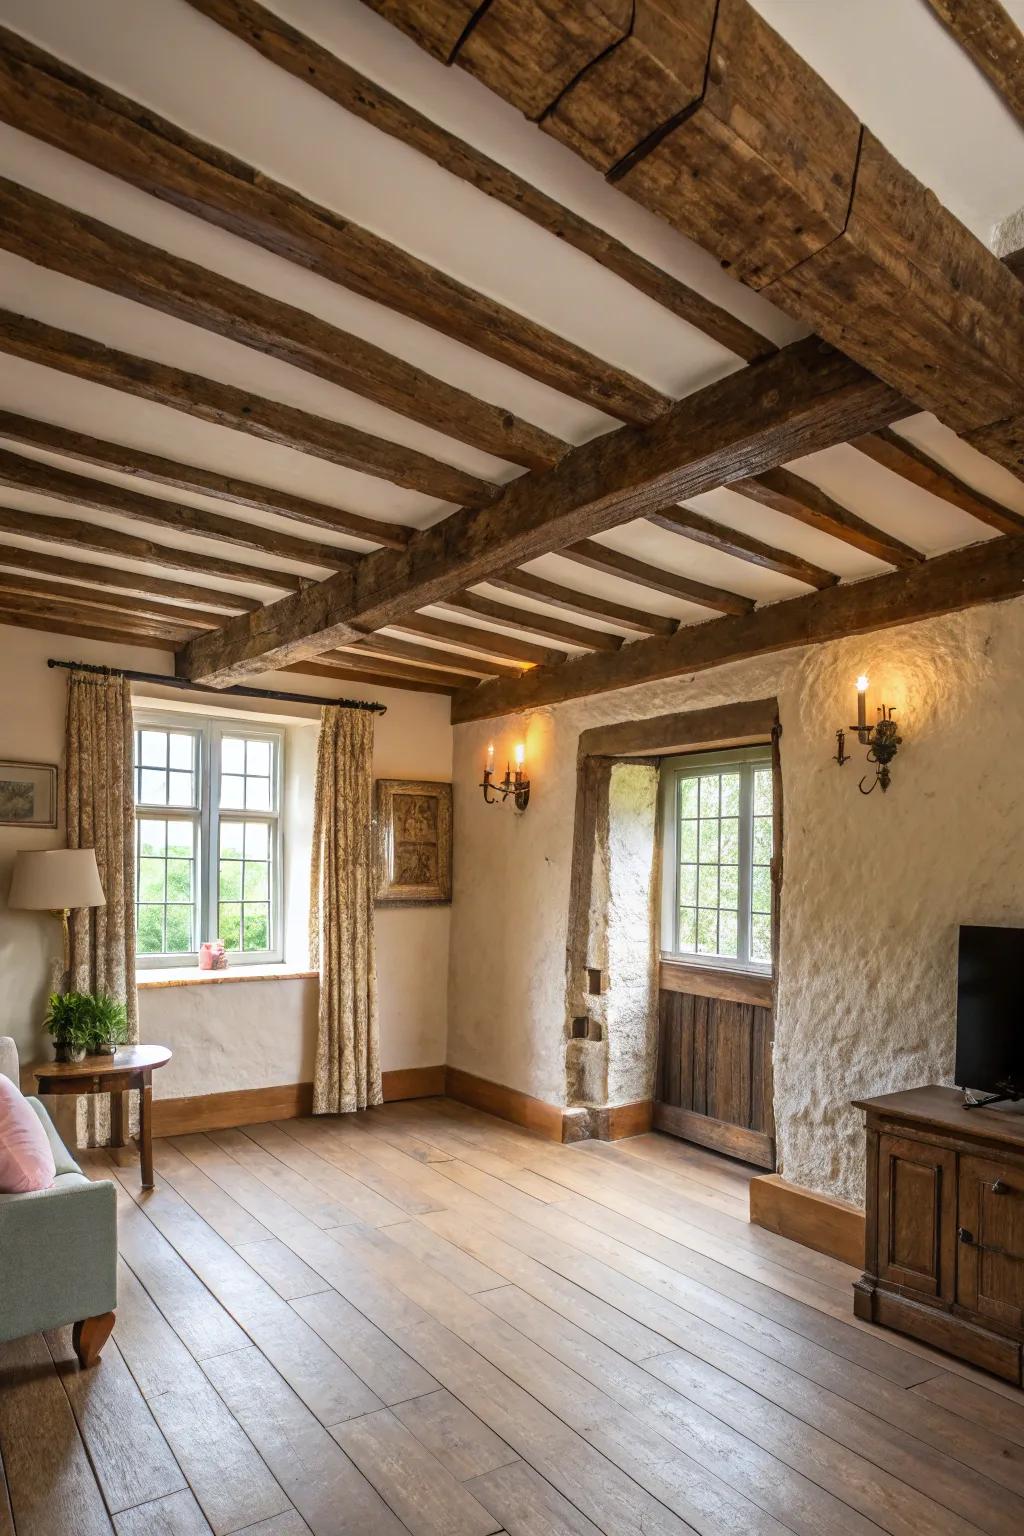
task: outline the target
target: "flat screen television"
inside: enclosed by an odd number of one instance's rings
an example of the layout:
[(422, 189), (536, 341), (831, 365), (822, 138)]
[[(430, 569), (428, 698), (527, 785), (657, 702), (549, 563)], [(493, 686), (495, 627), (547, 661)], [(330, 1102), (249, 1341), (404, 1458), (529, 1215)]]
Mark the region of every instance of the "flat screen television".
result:
[(1024, 967), (1024, 929), (961, 925), (959, 932), (958, 987), (955, 1080), (958, 1085), (1008, 1099), (1024, 1098), (1024, 991), (1021, 974)]

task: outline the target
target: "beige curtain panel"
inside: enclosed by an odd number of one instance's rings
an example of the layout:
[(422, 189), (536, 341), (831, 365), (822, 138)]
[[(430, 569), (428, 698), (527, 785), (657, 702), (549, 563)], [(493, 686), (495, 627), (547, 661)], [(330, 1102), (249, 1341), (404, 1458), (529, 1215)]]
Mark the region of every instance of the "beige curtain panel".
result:
[[(126, 1005), (131, 1042), (138, 1041), (138, 1018), (135, 976), (135, 825), (133, 771), (133, 727), (130, 685), (123, 677), (71, 672), (69, 679), (66, 750), (67, 842), (70, 848), (93, 848), (107, 905), (72, 913), (69, 989), (110, 994)], [(79, 1146), (105, 1146), (110, 1140), (110, 1095), (82, 1095), (77, 1102), (77, 1137)], [(137, 1129), (136, 1095), (131, 1094), (131, 1131)]]
[(319, 1017), (314, 1079), (314, 1114), (345, 1113), (382, 1103), (374, 939), (374, 891), (372, 801), (373, 715), (368, 711), (325, 706), (321, 715), (316, 776), (310, 900), (310, 962), (319, 968)]

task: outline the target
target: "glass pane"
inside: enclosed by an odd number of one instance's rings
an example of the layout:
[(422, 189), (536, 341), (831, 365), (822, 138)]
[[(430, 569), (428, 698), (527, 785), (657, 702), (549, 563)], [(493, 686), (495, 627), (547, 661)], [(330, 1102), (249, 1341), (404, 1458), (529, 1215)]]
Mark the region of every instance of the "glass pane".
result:
[(166, 913), (166, 953), (172, 954), (189, 953), (192, 949), (193, 909), (191, 905), (167, 906)]
[(722, 776), (721, 785), (721, 815), (726, 816), (735, 816), (739, 814), (740, 785), (740, 778), (738, 774), (730, 774)]
[(223, 736), (221, 743), (221, 766), (222, 774), (245, 774), (245, 739)]
[(679, 831), (679, 856), (681, 862), (696, 863), (698, 850), (698, 823), (694, 821), (681, 821)]
[(192, 865), (190, 860), (180, 859), (169, 859), (166, 866), (167, 872), (167, 898), (169, 902), (177, 901), (192, 902)]
[(770, 869), (765, 866), (755, 866), (752, 872), (752, 911), (759, 913), (771, 913), (771, 888)]
[(771, 920), (768, 915), (756, 914), (752, 917), (751, 938), (751, 960), (766, 963), (771, 961)]
[(144, 804), (163, 805), (167, 804), (167, 776), (164, 770), (142, 768), (140, 776), (140, 783), (139, 794), (140, 802)]
[(244, 823), (224, 821), (220, 822), (220, 853), (222, 858), (241, 858), (243, 854), (245, 831)]
[(248, 740), (246, 746), (246, 772), (250, 775), (261, 776), (269, 778), (271, 765), (271, 747), (269, 741), (255, 740)]
[(772, 855), (772, 822), (770, 818), (762, 817), (755, 817), (753, 825), (753, 848), (752, 855), (754, 863), (763, 864), (770, 863)]
[(166, 732), (162, 731), (142, 729), (139, 733), (139, 761), (143, 766), (152, 767), (166, 767), (168, 746)]
[(249, 777), (245, 779), (246, 808), (250, 810), (270, 810), (271, 806), (270, 787), (270, 778), (255, 778)]
[(684, 906), (692, 906), (696, 904), (697, 879), (697, 867), (691, 863), (680, 867), (679, 884), (679, 903)]
[(702, 907), (710, 908), (718, 905), (719, 900), (718, 881), (718, 865), (710, 865), (700, 867), (698, 885), (698, 904)]
[(770, 768), (755, 769), (754, 778), (754, 815), (772, 815), (772, 774)]
[(168, 804), (174, 806), (185, 807), (194, 805), (193, 776), (191, 772), (177, 771), (170, 771), (169, 778)]
[(724, 864), (738, 864), (739, 856), (739, 820), (731, 818), (721, 822), (721, 842), (720, 861)]
[(698, 813), (699, 789), (699, 780), (695, 777), (682, 779), (679, 786), (680, 798), (680, 816), (684, 818), (695, 818)]
[(221, 796), (220, 803), (223, 808), (244, 809), (244, 791), (245, 781), (243, 777), (239, 776), (223, 774), (221, 781)]
[(234, 860), (221, 860), (219, 868), (219, 897), (222, 902), (232, 902), (240, 900), (242, 892), (242, 862)]
[(147, 819), (140, 819), (139, 824), (139, 850), (141, 854), (164, 855), (166, 846), (167, 823), (161, 820)]
[(243, 895), (247, 901), (255, 900), (260, 901), (269, 901), (269, 866), (265, 863), (251, 863), (247, 861), (245, 866)]
[(163, 953), (163, 908), (155, 905), (145, 905), (138, 908), (137, 927), (137, 952), (143, 955)]
[(227, 949), (237, 951), (240, 947), (241, 921), (241, 905), (236, 903), (221, 903), (219, 918), (219, 936)]
[(164, 883), (165, 862), (161, 859), (142, 856), (139, 861), (139, 900), (162, 902), (165, 894)]
[(701, 863), (717, 863), (719, 858), (719, 824), (717, 820), (703, 821), (699, 825), (699, 859)]
[(739, 897), (738, 880), (739, 872), (737, 866), (722, 866), (720, 870), (720, 892), (719, 903), (721, 907), (734, 910), (738, 908)]
[(192, 771), (194, 766), (194, 737), (190, 734), (179, 732), (174, 732), (169, 734), (169, 766), (173, 769)]
[(719, 776), (707, 776), (700, 779), (700, 817), (716, 817), (719, 813)]
[(679, 919), (679, 935), (678, 942), (680, 952), (694, 952), (696, 947), (696, 912), (691, 908), (680, 910)]
[(718, 913), (714, 910), (699, 910), (697, 916), (697, 950), (701, 953), (716, 953), (718, 941)]
[(167, 858), (179, 858), (190, 859), (194, 857), (194, 830), (192, 824), (187, 822), (169, 822), (167, 826)]
[(269, 858), (269, 827), (267, 823), (261, 822), (249, 822), (244, 825), (244, 845), (246, 858), (254, 860), (265, 860)]
[(738, 953), (738, 918), (736, 913), (722, 911), (719, 918), (719, 946), (718, 953), (724, 957), (737, 959)]
[(269, 944), (269, 908), (266, 904), (254, 906), (247, 904), (244, 909), (243, 938), (243, 948), (247, 951), (268, 949)]

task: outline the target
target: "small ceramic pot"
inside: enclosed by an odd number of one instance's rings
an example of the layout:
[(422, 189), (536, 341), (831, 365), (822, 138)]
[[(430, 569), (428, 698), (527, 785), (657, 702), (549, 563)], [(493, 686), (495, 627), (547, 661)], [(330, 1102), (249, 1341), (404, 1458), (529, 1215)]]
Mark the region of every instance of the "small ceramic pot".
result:
[(86, 1053), (85, 1046), (72, 1046), (65, 1042), (58, 1042), (55, 1046), (55, 1058), (57, 1062), (68, 1064), (75, 1064), (84, 1060)]

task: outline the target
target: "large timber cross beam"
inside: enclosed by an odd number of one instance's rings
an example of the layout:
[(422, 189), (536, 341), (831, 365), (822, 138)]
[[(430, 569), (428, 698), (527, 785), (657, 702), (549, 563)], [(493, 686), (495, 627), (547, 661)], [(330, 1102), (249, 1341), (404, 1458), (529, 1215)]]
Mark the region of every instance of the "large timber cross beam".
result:
[(178, 675), (224, 687), (249, 674), (301, 661), (398, 621), (426, 605), (444, 601), (467, 585), (655, 510), (888, 425), (910, 410), (904, 398), (815, 337), (795, 344), (680, 401), (650, 427), (624, 427), (569, 451), (553, 469), (524, 474), (487, 507), (463, 509), (411, 538), (403, 550), (378, 550), (338, 574), (188, 643), (177, 657)]

